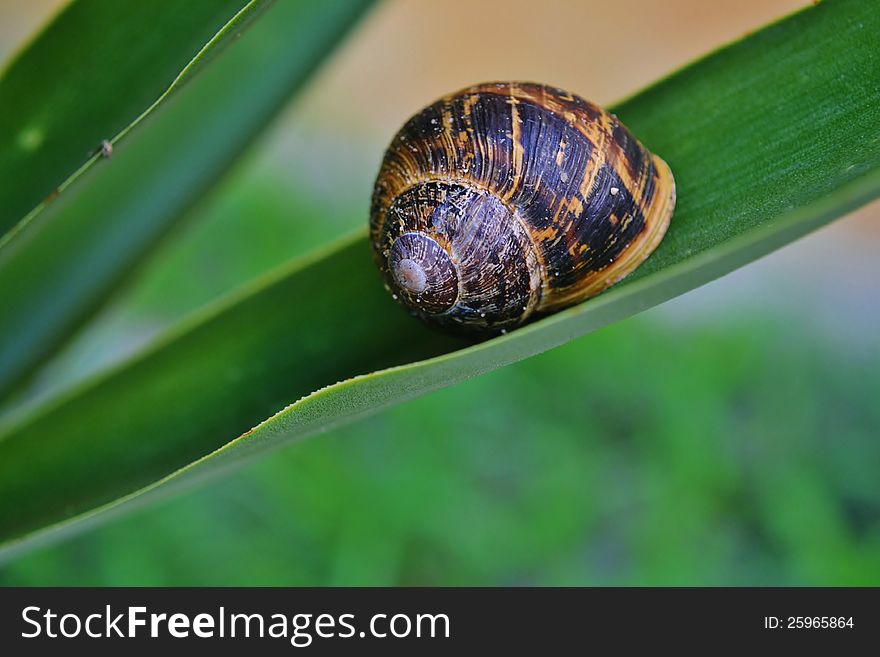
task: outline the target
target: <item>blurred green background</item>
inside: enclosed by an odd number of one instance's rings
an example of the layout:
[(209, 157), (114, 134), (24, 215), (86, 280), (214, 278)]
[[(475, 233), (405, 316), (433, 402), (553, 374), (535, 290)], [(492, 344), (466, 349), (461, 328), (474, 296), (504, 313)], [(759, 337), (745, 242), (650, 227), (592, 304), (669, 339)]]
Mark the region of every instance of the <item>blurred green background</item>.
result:
[[(756, 264), (663, 306), (550, 352), (283, 450), (234, 473), (56, 546), (35, 552), (0, 570), (2, 585), (261, 585), (880, 584), (880, 305), (877, 295), (880, 212), (876, 204)], [(38, 377), (29, 393), (34, 399), (136, 351), (179, 318), (270, 268), (364, 226), (371, 184), (385, 143), (405, 117), (441, 93), (484, 79), (535, 78), (567, 87), (608, 104), (706, 51), (801, 5), (791, 1), (751, 1), (728, 6), (684, 0), (662, 3), (625, 0), (616, 4), (551, 2), (538, 17), (504, 2), (484, 2), (471, 9), (473, 29), (455, 27), (464, 6), (392, 1), (379, 7), (258, 144), (88, 329)], [(62, 3), (45, 1), (2, 5), (0, 56), (6, 56)], [(560, 57), (561, 43), (583, 52), (585, 31), (612, 44), (624, 22), (642, 49), (612, 58)], [(501, 17), (487, 33), (489, 17)]]

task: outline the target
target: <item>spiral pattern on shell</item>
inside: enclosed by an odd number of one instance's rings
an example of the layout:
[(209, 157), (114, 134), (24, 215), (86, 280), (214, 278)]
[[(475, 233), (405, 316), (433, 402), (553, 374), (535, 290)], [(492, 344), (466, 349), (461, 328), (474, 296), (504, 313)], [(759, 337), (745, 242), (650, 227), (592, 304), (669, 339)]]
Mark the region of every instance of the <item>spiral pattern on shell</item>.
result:
[(413, 116), (394, 138), (387, 151), (375, 185), (371, 209), (370, 232), (376, 262), (391, 293), (421, 319), (443, 327), (475, 331), (498, 331), (515, 327), (535, 315), (554, 311), (596, 295), (629, 274), (655, 249), (665, 234), (675, 203), (675, 183), (667, 163), (645, 149), (613, 115), (579, 97), (556, 88), (530, 83), (492, 83), (475, 86), (443, 98)]

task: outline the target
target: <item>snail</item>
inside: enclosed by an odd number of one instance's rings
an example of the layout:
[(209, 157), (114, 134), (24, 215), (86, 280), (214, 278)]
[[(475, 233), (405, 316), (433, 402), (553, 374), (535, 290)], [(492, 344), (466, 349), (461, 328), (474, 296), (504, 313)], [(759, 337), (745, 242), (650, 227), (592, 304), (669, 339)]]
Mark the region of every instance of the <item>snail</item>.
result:
[(643, 147), (614, 115), (573, 94), (545, 85), (530, 83), (486, 83), (444, 97), (413, 116), (394, 137), (386, 153), (375, 184), (370, 213), (370, 234), (374, 257), (388, 289), (396, 299), (422, 320), (442, 328), (481, 333), (505, 332), (531, 319), (591, 298), (628, 275), (652, 253), (665, 235), (675, 203), (675, 184), (669, 165)]

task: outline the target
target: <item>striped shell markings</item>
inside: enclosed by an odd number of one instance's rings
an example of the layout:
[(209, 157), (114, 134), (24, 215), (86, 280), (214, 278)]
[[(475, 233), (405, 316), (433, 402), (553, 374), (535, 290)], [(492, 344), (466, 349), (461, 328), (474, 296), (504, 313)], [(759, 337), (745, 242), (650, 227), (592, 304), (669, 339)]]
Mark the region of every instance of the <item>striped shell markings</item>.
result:
[(548, 86), (530, 83), (489, 83), (471, 87), (443, 98), (414, 115), (395, 136), (384, 157), (375, 186), (371, 208), (370, 233), (376, 261), (388, 289), (408, 310), (428, 323), (455, 330), (495, 333), (508, 330), (532, 318), (586, 300), (621, 280), (649, 256), (664, 237), (675, 203), (675, 183), (667, 163), (644, 148), (615, 116), (573, 94)]

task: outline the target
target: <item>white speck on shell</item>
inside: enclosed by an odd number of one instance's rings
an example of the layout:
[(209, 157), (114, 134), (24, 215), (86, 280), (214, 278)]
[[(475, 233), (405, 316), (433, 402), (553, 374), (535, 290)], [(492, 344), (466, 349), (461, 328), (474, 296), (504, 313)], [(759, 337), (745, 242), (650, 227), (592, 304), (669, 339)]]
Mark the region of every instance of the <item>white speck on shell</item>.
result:
[(619, 188), (615, 187), (611, 187), (610, 190), (610, 192), (612, 196), (616, 196), (619, 192), (620, 191)]

